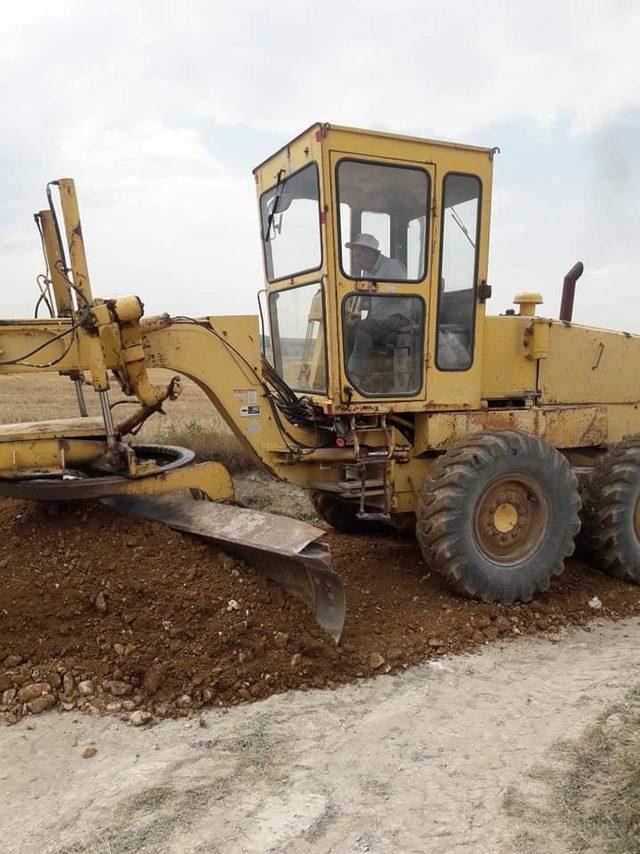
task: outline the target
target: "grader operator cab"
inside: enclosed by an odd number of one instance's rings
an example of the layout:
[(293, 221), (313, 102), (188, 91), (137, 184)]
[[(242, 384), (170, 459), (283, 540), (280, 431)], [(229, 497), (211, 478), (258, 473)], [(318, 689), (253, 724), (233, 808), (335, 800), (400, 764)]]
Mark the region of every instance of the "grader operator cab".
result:
[[(344, 591), (313, 526), (232, 506), (233, 486), (227, 471), (217, 463), (194, 464), (188, 450), (135, 445), (130, 436), (181, 392), (178, 377), (160, 387), (150, 381), (149, 368), (170, 368), (196, 381), (237, 437), (273, 475), (310, 490), (318, 514), (340, 531), (367, 533), (383, 525), (416, 535), (427, 566), (444, 574), (461, 593), (488, 601), (528, 600), (561, 571), (582, 525), (582, 541), (600, 567), (635, 582), (640, 581), (640, 386), (640, 375), (626, 367), (640, 362), (639, 337), (573, 325), (569, 314), (579, 267), (566, 278), (561, 320), (538, 317), (539, 294), (518, 294), (519, 311), (496, 317), (486, 315), (490, 206), (494, 150), (318, 124), (311, 127), (255, 169), (266, 284), (259, 317), (145, 316), (138, 297), (96, 299), (92, 295), (73, 181), (57, 180), (64, 223), (59, 225), (53, 203), (38, 215), (47, 263), (42, 299), (51, 307), (51, 319), (0, 321), (0, 373), (55, 371), (75, 382), (81, 418), (0, 427), (0, 494), (38, 499), (110, 498), (129, 510), (212, 539), (240, 552), (308, 602), (320, 623), (338, 639), (345, 617)], [(117, 424), (109, 374), (137, 410)], [(101, 418), (86, 418), (85, 391), (90, 384), (100, 397)], [(212, 503), (157, 496), (187, 488)]]
[[(436, 201), (431, 188), (436, 164), (423, 150), (414, 163), (408, 159), (412, 151), (401, 152), (403, 159), (368, 160), (367, 149), (378, 136), (358, 132), (345, 138), (349, 153), (343, 156), (331, 151), (321, 194), (321, 173), (315, 160), (289, 174), (284, 167), (278, 170), (276, 183), (260, 196), (260, 206), (274, 366), (293, 389), (328, 395), (323, 307), (335, 297), (336, 327), (342, 326), (341, 391), (339, 397), (344, 402), (375, 397), (424, 398), (424, 358), (429, 291), (437, 276), (441, 292), (437, 310), (437, 365), (444, 370), (468, 370), (473, 360), (475, 305), (474, 281), (478, 259), (481, 183), (479, 175), (448, 172), (443, 182), (441, 203), (443, 210), (438, 270), (430, 263), (435, 233), (431, 220)], [(336, 231), (332, 245), (324, 247), (322, 230), (331, 207), (320, 199), (332, 198)], [(490, 162), (474, 168), (490, 181)], [(328, 129), (319, 131), (334, 139), (339, 129)], [(261, 187), (262, 171), (255, 171)]]

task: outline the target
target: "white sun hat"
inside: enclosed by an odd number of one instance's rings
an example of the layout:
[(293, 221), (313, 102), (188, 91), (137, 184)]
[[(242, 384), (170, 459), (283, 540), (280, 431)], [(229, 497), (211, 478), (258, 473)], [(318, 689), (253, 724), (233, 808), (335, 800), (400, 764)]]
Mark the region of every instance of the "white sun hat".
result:
[(373, 235), (366, 233), (362, 233), (357, 236), (355, 240), (346, 243), (346, 248), (352, 248), (360, 246), (360, 247), (372, 249), (378, 251), (379, 249), (379, 242)]

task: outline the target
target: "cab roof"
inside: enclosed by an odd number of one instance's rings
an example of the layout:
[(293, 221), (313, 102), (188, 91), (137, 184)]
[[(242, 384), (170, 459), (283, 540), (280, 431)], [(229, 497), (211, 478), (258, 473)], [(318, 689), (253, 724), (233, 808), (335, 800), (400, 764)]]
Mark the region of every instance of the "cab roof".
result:
[(399, 134), (369, 129), (357, 128), (320, 122), (316, 122), (292, 138), (262, 161), (252, 170), (254, 174), (271, 160), (294, 143), (314, 130), (321, 130), (325, 135), (332, 131), (344, 132), (367, 136), (371, 136), (393, 140), (405, 140), (440, 147), (461, 149), (485, 153), (491, 156), (500, 149), (493, 147), (487, 147), (477, 146), (403, 134)]

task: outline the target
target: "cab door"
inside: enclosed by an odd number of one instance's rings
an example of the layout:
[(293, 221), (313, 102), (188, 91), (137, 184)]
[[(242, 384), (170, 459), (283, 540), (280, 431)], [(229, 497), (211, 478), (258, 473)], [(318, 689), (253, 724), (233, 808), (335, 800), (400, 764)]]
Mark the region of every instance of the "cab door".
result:
[(471, 169), (466, 169), (467, 163), (454, 161), (452, 169), (443, 169), (436, 190), (436, 213), (434, 217), (434, 255), (432, 268), (433, 282), (427, 358), (427, 398), (430, 408), (453, 409), (479, 408), (481, 401), (481, 380), (484, 325), (488, 255), (491, 180), (491, 160), (476, 158)]
[(333, 181), (335, 289), (339, 336), (340, 399), (345, 404), (384, 399), (407, 403), (425, 400), (425, 359), (429, 309), (428, 305), (431, 244), (431, 209), (435, 172), (434, 165), (333, 150), (329, 158)]

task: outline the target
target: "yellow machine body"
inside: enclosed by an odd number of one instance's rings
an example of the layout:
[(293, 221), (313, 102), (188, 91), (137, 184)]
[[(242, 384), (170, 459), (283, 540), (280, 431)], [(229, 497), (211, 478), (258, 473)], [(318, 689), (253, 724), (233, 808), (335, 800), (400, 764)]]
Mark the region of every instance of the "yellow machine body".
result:
[[(593, 467), (608, 447), (640, 431), (640, 375), (628, 366), (640, 363), (640, 337), (543, 317), (540, 294), (517, 294), (518, 310), (499, 317), (487, 315), (493, 150), (316, 123), (254, 169), (265, 277), (261, 316), (145, 317), (138, 296), (97, 299), (92, 294), (73, 180), (57, 180), (65, 228), (59, 228), (53, 205), (38, 214), (47, 264), (46, 286), (53, 316), (45, 320), (0, 320), (0, 373), (57, 372), (75, 382), (81, 416), (85, 416), (84, 393), (90, 385), (100, 398), (102, 418), (0, 426), (0, 493), (17, 495), (34, 478), (47, 495), (59, 497), (65, 484), (79, 495), (145, 496), (188, 488), (222, 502), (234, 497), (229, 474), (217, 464), (194, 466), (184, 457), (168, 467), (127, 440), (144, 421), (180, 395), (179, 376), (162, 387), (150, 383), (149, 368), (168, 368), (196, 382), (239, 440), (274, 475), (327, 498), (362, 521), (385, 521), (403, 528), (424, 501), (428, 518), (437, 487), (423, 487), (448, 451), (474, 436), (510, 431), (513, 453), (529, 454), (523, 433), (542, 441), (532, 450), (566, 468), (560, 488), (571, 508), (557, 561), (572, 551), (580, 501), (570, 467)], [(475, 516), (476, 540), (492, 558), (492, 581), (460, 584), (465, 593), (508, 602), (549, 586), (549, 572), (512, 591), (503, 552), (513, 540), (524, 565), (554, 518), (533, 469), (486, 491)], [(327, 627), (337, 637), (344, 618), (344, 594), (329, 577), (323, 593)], [(117, 424), (109, 398), (112, 377), (137, 409)], [(420, 544), (457, 582), (455, 554)], [(316, 563), (306, 591), (313, 600), (321, 586)], [(296, 545), (304, 548), (316, 536), (297, 530)], [(255, 528), (251, 548), (264, 541), (264, 528)], [(238, 535), (232, 520), (224, 519), (229, 537)], [(474, 476), (473, 452), (468, 451), (468, 477)], [(209, 532), (222, 521), (210, 510)], [(434, 532), (430, 520), (422, 533), (425, 543)], [(175, 512), (166, 509), (164, 518), (177, 525)], [(183, 530), (194, 530), (193, 512)]]
[[(389, 513), (413, 512), (418, 489), (434, 457), (468, 434), (511, 426), (543, 437), (576, 461), (587, 462), (604, 446), (640, 429), (640, 379), (624, 368), (640, 357), (640, 338), (628, 334), (589, 328), (534, 316), (537, 300), (520, 299), (521, 313), (493, 318), (486, 313), (493, 150), (316, 124), (254, 170), (259, 201), (280, 184), (286, 193), (288, 180), (306, 171), (314, 173), (314, 199), (304, 199), (317, 207), (317, 222), (305, 220), (319, 235), (313, 270), (270, 271), (265, 258), (267, 330), (261, 330), (257, 316), (202, 318), (200, 323), (160, 316), (146, 319), (136, 297), (95, 301), (91, 294), (73, 181), (59, 181), (70, 251), (70, 270), (76, 287), (65, 290), (60, 258), (49, 258), (59, 311), (51, 320), (0, 320), (0, 372), (58, 371), (73, 377), (84, 373), (97, 391), (108, 388), (107, 372), (116, 370), (127, 391), (139, 399), (143, 419), (172, 395), (168, 389), (152, 388), (146, 371), (150, 367), (167, 367), (191, 378), (202, 388), (238, 438), (277, 476), (312, 489), (329, 489), (355, 499), (362, 491), (361, 472), (354, 483), (354, 468), (365, 464), (376, 472), (375, 483), (365, 489), (365, 503), (385, 504)], [(349, 319), (345, 302), (373, 297), (410, 297), (422, 306), (417, 382), (408, 394), (359, 389), (348, 374), (346, 346)], [(385, 195), (372, 188), (365, 200), (372, 210), (349, 210), (353, 223), (346, 234), (345, 213), (361, 167), (366, 181), (381, 167), (388, 185), (395, 174), (414, 177), (426, 192), (406, 230), (420, 235), (424, 261), (415, 263), (412, 281), (382, 281), (348, 274), (343, 261), (344, 244), (368, 223), (385, 223)], [(474, 233), (474, 265), (465, 302), (468, 318), (469, 361), (457, 370), (442, 365), (437, 355), (441, 315), (447, 176), (467, 176), (478, 186)], [(314, 426), (283, 425), (265, 391), (261, 349), (262, 334), (268, 342), (266, 357), (274, 361), (277, 304), (306, 289), (309, 293), (305, 315), (297, 318), (298, 328), (316, 327), (308, 347), (285, 366), (286, 381), (329, 419), (343, 419), (350, 432), (342, 448), (329, 432), (320, 443)], [(6, 472), (58, 466), (64, 449), (67, 461), (96, 456), (96, 445), (65, 433), (38, 432), (18, 439), (10, 428), (0, 434), (0, 469)], [(76, 322), (69, 309), (74, 292), (89, 305), (90, 318), (71, 335), (53, 340)], [(39, 346), (38, 357), (6, 364)], [(348, 167), (357, 173), (341, 186), (341, 169)], [(49, 222), (45, 232), (50, 253), (56, 252)], [(265, 237), (265, 216), (261, 216), (262, 245), (272, 249)], [(295, 371), (306, 380), (296, 387)], [(369, 454), (384, 451), (382, 462)], [(380, 497), (380, 482), (384, 481), (384, 503)]]

